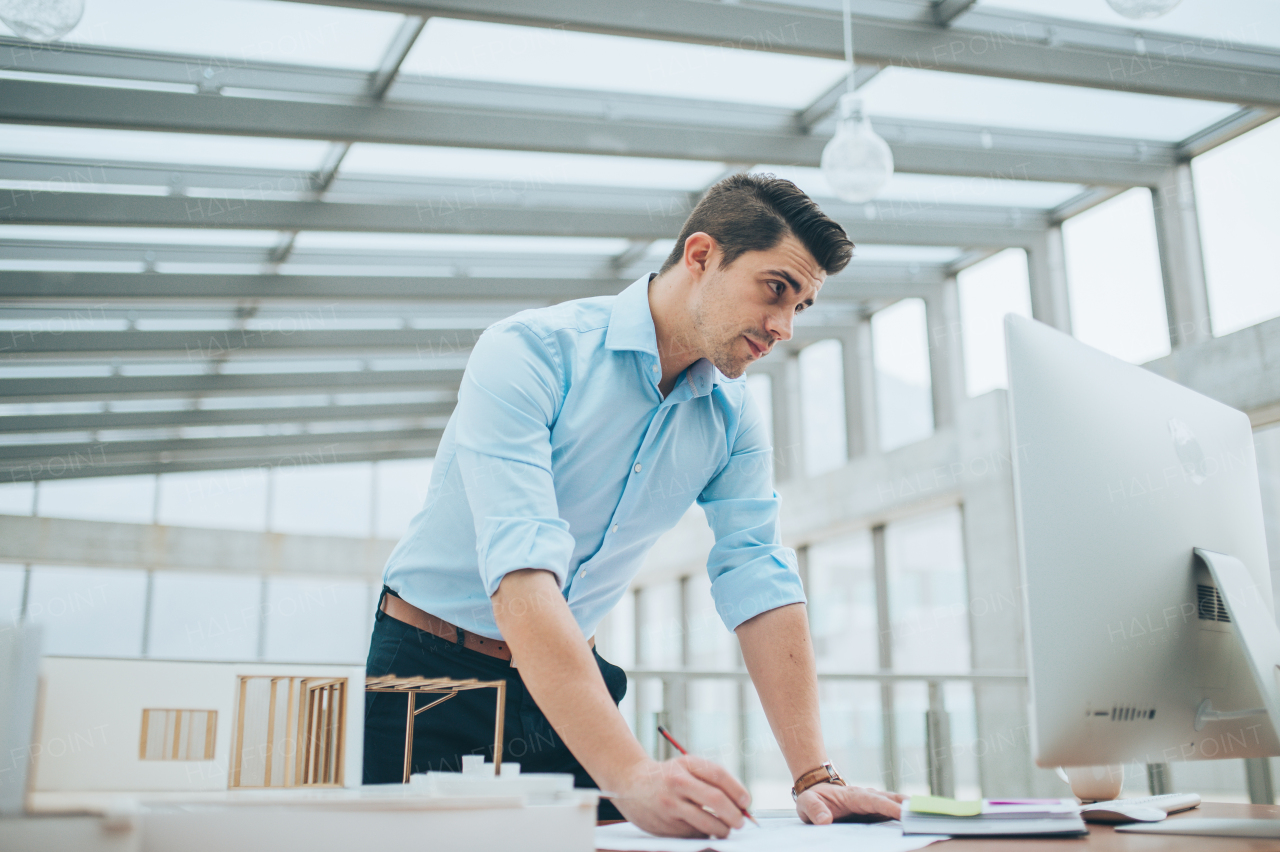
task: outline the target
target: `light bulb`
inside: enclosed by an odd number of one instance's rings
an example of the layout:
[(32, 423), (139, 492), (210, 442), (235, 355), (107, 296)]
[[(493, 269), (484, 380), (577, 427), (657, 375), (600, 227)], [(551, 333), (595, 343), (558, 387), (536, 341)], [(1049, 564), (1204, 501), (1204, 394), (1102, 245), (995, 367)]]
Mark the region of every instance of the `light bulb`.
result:
[(841, 96), (839, 104), (840, 116), (835, 135), (824, 149), (821, 160), (822, 173), (841, 200), (855, 203), (868, 201), (875, 197), (893, 174), (893, 156), (887, 143), (876, 134), (863, 114), (861, 100), (851, 92)]
[(44, 42), (55, 41), (70, 32), (80, 21), (84, 11), (84, 0), (0, 0), (0, 19), (20, 37), (30, 40)]
[(1127, 18), (1136, 19), (1154, 18), (1165, 14), (1179, 4), (1180, 0), (1107, 0), (1108, 5), (1119, 14)]

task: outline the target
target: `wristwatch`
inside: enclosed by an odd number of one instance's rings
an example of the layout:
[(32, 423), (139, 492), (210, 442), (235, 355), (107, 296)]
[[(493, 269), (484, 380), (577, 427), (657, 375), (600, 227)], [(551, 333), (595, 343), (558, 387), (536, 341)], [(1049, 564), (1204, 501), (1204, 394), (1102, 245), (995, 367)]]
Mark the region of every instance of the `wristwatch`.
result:
[(791, 791), (792, 799), (796, 800), (802, 793), (815, 786), (822, 783), (829, 783), (840, 786), (847, 786), (846, 782), (828, 761), (817, 768), (802, 774), (796, 781)]

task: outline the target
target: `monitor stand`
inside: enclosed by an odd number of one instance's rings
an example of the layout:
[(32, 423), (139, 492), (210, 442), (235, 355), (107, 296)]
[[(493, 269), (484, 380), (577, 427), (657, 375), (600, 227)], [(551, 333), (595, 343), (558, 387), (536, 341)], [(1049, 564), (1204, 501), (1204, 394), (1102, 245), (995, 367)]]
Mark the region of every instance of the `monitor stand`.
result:
[[(1270, 610), (1262, 598), (1247, 568), (1238, 558), (1195, 547), (1194, 553), (1207, 567), (1227, 609), (1264, 706), (1256, 709), (1231, 711), (1214, 711), (1209, 700), (1202, 702), (1195, 718), (1195, 728), (1198, 732), (1209, 721), (1245, 718), (1251, 716), (1267, 716), (1273, 729), (1280, 730), (1280, 631)], [(1152, 834), (1181, 834), (1207, 836), (1280, 838), (1280, 819), (1236, 819), (1189, 818), (1161, 822), (1137, 824), (1117, 827), (1118, 832)]]
[(1209, 698), (1202, 702), (1196, 714), (1194, 729), (1200, 731), (1207, 722), (1243, 718), (1259, 715), (1267, 716), (1273, 729), (1280, 735), (1280, 633), (1273, 615), (1263, 600), (1248, 570), (1240, 560), (1231, 556), (1195, 547), (1194, 553), (1207, 567), (1228, 612), (1264, 706), (1260, 708), (1230, 711), (1215, 711)]

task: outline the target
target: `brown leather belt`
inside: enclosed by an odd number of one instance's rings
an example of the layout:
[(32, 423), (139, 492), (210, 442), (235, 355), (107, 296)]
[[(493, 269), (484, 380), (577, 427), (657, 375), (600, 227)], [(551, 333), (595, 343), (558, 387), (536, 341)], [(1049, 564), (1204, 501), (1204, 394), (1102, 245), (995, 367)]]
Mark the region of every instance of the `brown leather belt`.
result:
[[(422, 610), (394, 595), (388, 593), (383, 595), (380, 607), (381, 611), (396, 620), (453, 643), (460, 644), (467, 649), (510, 662), (513, 655), (506, 643), (469, 632), (463, 631), (454, 625)], [(588, 647), (594, 647), (594, 636), (588, 640)], [(458, 636), (462, 636), (462, 642), (458, 641)]]

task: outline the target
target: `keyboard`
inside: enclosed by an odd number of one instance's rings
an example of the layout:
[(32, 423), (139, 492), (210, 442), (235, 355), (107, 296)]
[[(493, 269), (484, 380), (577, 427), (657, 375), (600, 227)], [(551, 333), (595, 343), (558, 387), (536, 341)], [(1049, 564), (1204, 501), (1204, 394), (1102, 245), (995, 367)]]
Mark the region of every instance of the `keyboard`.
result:
[(1280, 838), (1280, 819), (1202, 818), (1185, 818), (1153, 823), (1138, 823), (1117, 826), (1115, 832), (1156, 834), (1256, 838)]
[(1191, 793), (1184, 794), (1168, 794), (1138, 798), (1105, 801), (1084, 805), (1081, 809), (1081, 817), (1088, 822), (1110, 824), (1118, 824), (1136, 822), (1155, 822), (1163, 820), (1166, 815), (1197, 807), (1201, 801), (1199, 795)]

